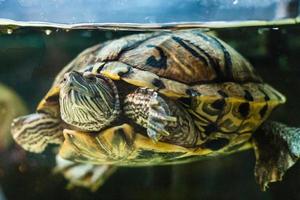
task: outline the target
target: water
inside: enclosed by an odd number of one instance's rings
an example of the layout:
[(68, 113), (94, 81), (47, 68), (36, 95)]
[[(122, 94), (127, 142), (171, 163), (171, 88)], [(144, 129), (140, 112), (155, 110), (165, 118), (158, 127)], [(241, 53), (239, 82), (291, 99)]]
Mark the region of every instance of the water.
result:
[(0, 18), (13, 20), (12, 23), (26, 22), (26, 24), (31, 23), (41, 26), (41, 24), (36, 24), (41, 22), (45, 25), (53, 26), (53, 24), (68, 27), (81, 27), (85, 26), (94, 27), (109, 27), (113, 24), (124, 24), (132, 26), (160, 26), (173, 26), (177, 24), (180, 26), (188, 24), (199, 27), (208, 26), (218, 26), (220, 27), (237, 25), (237, 23), (267, 25), (265, 24), (291, 23), (299, 22), (299, 0), (200, 0), (190, 0), (186, 1), (176, 0), (170, 1), (166, 3), (164, 0), (112, 0), (108, 2), (104, 0), (90, 0), (86, 1), (78, 0), (52, 0), (41, 2), (34, 0), (0, 0), (0, 7), (1, 11)]
[[(252, 151), (243, 152), (231, 156), (182, 165), (174, 166), (139, 168), (122, 168), (111, 177), (104, 186), (94, 193), (82, 188), (76, 188), (72, 190), (65, 190), (67, 182), (61, 175), (51, 175), (51, 170), (54, 165), (54, 152), (50, 149), (44, 154), (37, 155), (25, 152), (13, 146), (0, 153), (0, 182), (5, 199), (284, 199), (299, 199), (300, 169), (299, 163), (289, 170), (282, 182), (272, 184), (268, 192), (261, 192), (253, 177), (254, 156)], [(48, 90), (53, 80), (60, 69), (84, 49), (97, 43), (135, 33), (134, 31), (124, 30), (115, 27), (111, 30), (85, 29), (63, 29), (55, 27), (28, 27), (2, 26), (0, 33), (0, 82), (14, 89), (26, 103), (30, 112), (34, 112), (36, 105)], [(300, 111), (300, 97), (299, 93), (300, 79), (300, 60), (299, 56), (300, 48), (300, 26), (287, 26), (219, 28), (213, 30), (216, 35), (231, 45), (250, 60), (264, 80), (286, 95), (288, 102), (273, 113), (272, 118), (290, 125), (299, 126)]]

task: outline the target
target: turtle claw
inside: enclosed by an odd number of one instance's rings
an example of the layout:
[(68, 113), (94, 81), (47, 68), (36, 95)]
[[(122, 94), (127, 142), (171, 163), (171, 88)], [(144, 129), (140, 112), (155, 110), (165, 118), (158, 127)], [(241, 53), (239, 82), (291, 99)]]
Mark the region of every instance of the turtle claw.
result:
[(178, 109), (174, 103), (170, 100), (161, 95), (156, 91), (152, 89), (146, 88), (138, 88), (135, 92), (130, 94), (126, 96), (125, 102), (124, 111), (127, 116), (135, 121), (139, 125), (146, 128), (148, 137), (154, 141), (152, 142), (157, 142), (162, 139), (163, 141), (169, 140), (170, 136), (172, 138), (174, 134), (174, 130), (178, 127), (178, 123), (181, 116), (176, 114)]
[(165, 136), (169, 136), (170, 134), (170, 133), (165, 131), (159, 132), (157, 132), (157, 131), (150, 128), (148, 128), (147, 131), (148, 136), (152, 139), (153, 142), (157, 143), (161, 138)]
[(169, 108), (162, 98), (158, 96), (156, 92), (154, 92), (150, 100), (149, 105), (149, 112), (147, 128), (147, 133), (150, 138), (155, 142), (157, 142), (163, 137), (169, 136), (170, 134), (166, 129), (169, 124), (171, 123), (175, 123), (177, 122), (177, 118), (169, 115), (170, 111)]
[(152, 121), (157, 121), (172, 122), (177, 122), (177, 118), (172, 116), (164, 115), (160, 113), (159, 113), (156, 111), (152, 111), (151, 115), (150, 113), (152, 119), (154, 120)]
[(149, 110), (149, 117), (156, 121), (174, 122), (177, 122), (177, 118), (173, 116), (171, 116), (167, 113), (170, 113), (169, 107), (167, 105), (161, 97), (158, 97), (157, 93), (155, 92), (154, 92), (150, 101), (149, 104), (150, 109)]
[(148, 128), (147, 131), (148, 136), (152, 139), (153, 142), (157, 143), (161, 137), (159, 133), (158, 135), (158, 132), (150, 128)]

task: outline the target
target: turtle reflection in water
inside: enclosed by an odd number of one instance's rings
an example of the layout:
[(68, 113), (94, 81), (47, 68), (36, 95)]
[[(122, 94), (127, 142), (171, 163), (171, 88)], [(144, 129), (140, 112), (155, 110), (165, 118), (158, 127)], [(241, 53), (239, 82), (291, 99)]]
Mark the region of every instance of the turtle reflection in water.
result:
[[(50, 90), (38, 106), (37, 113), (18, 118), (12, 123), (12, 133), (15, 140), (26, 150), (39, 153), (50, 143), (61, 144), (58, 156), (58, 169), (64, 171), (65, 175), (75, 184), (96, 188), (119, 166), (137, 166), (160, 165), (193, 161), (206, 157), (228, 154), (253, 147), (255, 151), (256, 159), (255, 176), (264, 191), (268, 183), (280, 180), (287, 169), (295, 163), (300, 153), (300, 129), (287, 127), (281, 123), (266, 121), (273, 109), (286, 101), (285, 97), (261, 79), (247, 60), (220, 39), (196, 30), (140, 34), (128, 36), (89, 48), (82, 53), (59, 73)], [(86, 170), (90, 173), (79, 172), (73, 168), (78, 168), (82, 165), (87, 165)]]

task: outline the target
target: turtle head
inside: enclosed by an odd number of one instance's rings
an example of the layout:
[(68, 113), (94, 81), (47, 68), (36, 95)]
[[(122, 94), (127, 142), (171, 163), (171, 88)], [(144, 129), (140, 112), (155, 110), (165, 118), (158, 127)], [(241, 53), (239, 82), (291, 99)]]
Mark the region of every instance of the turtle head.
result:
[(19, 117), (13, 120), (11, 127), (11, 132), (14, 139), (22, 148), (26, 150), (31, 152), (38, 153), (44, 151), (48, 144), (52, 143), (55, 144), (61, 144), (63, 141), (63, 133), (62, 135), (63, 128), (60, 119), (51, 116), (51, 115), (44, 113), (35, 113), (28, 115)]
[(115, 120), (120, 111), (120, 107), (118, 93), (115, 85), (113, 81), (99, 74), (83, 73), (73, 71), (65, 74), (60, 86), (60, 106), (61, 116), (62, 120), (68, 124), (73, 126), (83, 131), (98, 131), (110, 124), (114, 120)]

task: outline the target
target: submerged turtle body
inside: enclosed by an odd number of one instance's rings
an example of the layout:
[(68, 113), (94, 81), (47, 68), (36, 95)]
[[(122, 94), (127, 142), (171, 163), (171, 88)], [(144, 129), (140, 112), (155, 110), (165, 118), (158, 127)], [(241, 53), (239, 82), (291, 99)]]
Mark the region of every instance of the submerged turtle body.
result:
[[(51, 89), (39, 105), (36, 114), (17, 119), (13, 125), (13, 134), (16, 141), (27, 150), (38, 152), (43, 151), (48, 143), (63, 143), (59, 155), (66, 159), (77, 162), (126, 166), (178, 163), (201, 159), (202, 156), (226, 154), (245, 149), (251, 147), (250, 138), (256, 130), (268, 117), (274, 108), (285, 102), (285, 97), (273, 88), (262, 81), (253, 68), (242, 56), (224, 42), (213, 36), (208, 35), (196, 30), (188, 31), (153, 33), (133, 35), (92, 47), (81, 54), (59, 73)], [(270, 178), (260, 182), (267, 183)]]
[[(276, 106), (285, 102), (284, 96), (262, 81), (253, 68), (241, 55), (217, 38), (202, 33), (198, 31), (189, 31), (187, 32), (146, 34), (133, 35), (109, 42), (103, 46), (93, 47), (88, 55), (90, 61), (83, 65), (73, 64), (70, 69), (102, 75), (118, 82), (116, 83), (121, 101), (124, 95), (130, 92), (132, 86), (151, 88), (169, 98), (177, 101), (187, 109), (195, 123), (198, 133), (192, 136), (194, 142), (189, 142), (185, 139), (179, 140), (170, 140), (162, 137), (162, 141), (186, 147), (198, 147), (208, 141), (214, 140), (215, 146), (234, 144), (246, 141), (256, 129), (269, 115)], [(52, 99), (56, 95), (51, 94), (45, 97), (46, 103), (39, 106), (38, 111), (48, 110), (47, 99)], [(62, 73), (57, 79), (54, 88), (64, 79)], [(128, 84), (120, 83), (121, 80)], [(79, 59), (84, 60), (82, 55)], [(81, 128), (81, 125), (76, 128)]]

